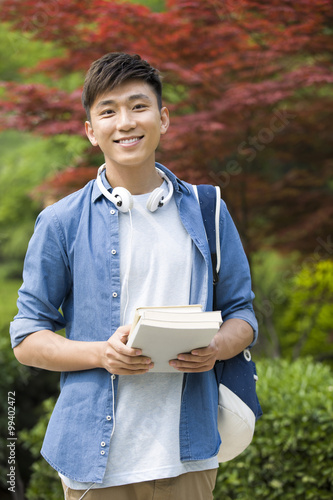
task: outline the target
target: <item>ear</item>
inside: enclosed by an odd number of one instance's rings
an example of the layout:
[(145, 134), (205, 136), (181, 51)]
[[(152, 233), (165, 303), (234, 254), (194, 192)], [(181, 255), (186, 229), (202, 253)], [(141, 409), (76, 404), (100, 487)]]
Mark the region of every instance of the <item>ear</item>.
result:
[(161, 135), (164, 135), (167, 131), (169, 127), (170, 121), (169, 116), (169, 112), (167, 108), (165, 107), (164, 106), (161, 110), (161, 122), (160, 131)]
[(93, 146), (97, 146), (98, 144), (97, 140), (94, 133), (93, 129), (90, 122), (86, 120), (85, 124), (85, 128), (86, 134), (89, 140)]

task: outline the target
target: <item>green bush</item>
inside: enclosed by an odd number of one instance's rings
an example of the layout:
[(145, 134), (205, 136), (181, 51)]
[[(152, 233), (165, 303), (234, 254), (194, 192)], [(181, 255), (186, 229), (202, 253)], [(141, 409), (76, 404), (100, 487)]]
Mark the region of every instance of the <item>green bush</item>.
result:
[(235, 460), (220, 465), (215, 493), (214, 500), (272, 500), (276, 499), (291, 500), (328, 500), (333, 498), (333, 375), (328, 366), (320, 363), (314, 363), (310, 358), (303, 358), (291, 363), (283, 359), (261, 361), (257, 363), (259, 377), (258, 386), (258, 394), (264, 414), (257, 423), (254, 439), (249, 448)]
[[(28, 382), (28, 368), (18, 364), (15, 358), (10, 344), (10, 340), (8, 332), (9, 323), (16, 312), (16, 304), (17, 290), (19, 285), (19, 281), (3, 281), (0, 275), (0, 364), (1, 368), (0, 389), (0, 427), (1, 431), (0, 438), (0, 487), (7, 488), (8, 458), (7, 438), (8, 436), (8, 397), (9, 393), (16, 392), (17, 386), (25, 387)], [(16, 426), (20, 416), (16, 407), (15, 410), (15, 420)]]
[[(0, 381), (0, 427), (1, 431), (0, 440), (0, 499), (7, 493), (7, 475), (9, 471), (7, 442), (8, 432), (8, 395), (14, 393), (15, 407), (9, 407), (15, 411), (15, 434), (18, 439), (16, 443), (16, 461), (15, 465), (17, 481), (26, 484), (31, 480), (31, 467), (34, 472), (36, 457), (39, 453), (40, 446), (46, 426), (41, 416), (45, 415), (45, 403), (41, 409), (41, 403), (46, 399), (58, 393), (58, 385), (59, 374), (51, 372), (42, 371), (19, 364), (14, 355), (10, 344), (9, 325), (17, 311), (16, 301), (21, 280), (14, 280), (4, 279), (5, 271), (0, 264), (0, 366), (2, 367)], [(20, 432), (24, 429), (25, 434), (30, 436), (30, 440), (20, 439)], [(49, 469), (45, 473), (45, 477), (53, 471), (45, 461), (44, 467)], [(38, 426), (42, 427), (39, 441), (37, 438)], [(34, 446), (33, 437), (37, 442), (38, 452)], [(49, 498), (42, 495), (40, 499)], [(49, 491), (46, 487), (43, 491)]]
[(32, 429), (21, 431), (19, 435), (19, 441), (24, 448), (29, 449), (35, 460), (31, 468), (31, 474), (28, 487), (25, 492), (27, 500), (60, 500), (63, 496), (63, 491), (58, 474), (40, 455), (40, 451), (46, 430), (47, 425), (55, 403), (55, 398), (52, 397), (45, 400), (42, 405), (42, 409), (43, 413), (37, 424)]
[[(333, 499), (333, 375), (328, 366), (321, 363), (314, 363), (311, 359), (303, 358), (291, 363), (286, 360), (262, 360), (256, 364), (259, 376), (258, 393), (264, 414), (257, 424), (254, 439), (249, 448), (237, 458), (229, 463), (221, 464), (214, 494), (215, 500), (275, 500), (329, 500)], [(19, 435), (20, 442), (31, 451), (35, 459), (26, 495), (29, 500), (56, 500), (61, 494), (61, 486), (57, 475), (39, 454), (48, 419), (52, 410), (54, 399), (50, 398), (43, 403), (43, 415), (37, 425), (28, 431), (22, 431)]]

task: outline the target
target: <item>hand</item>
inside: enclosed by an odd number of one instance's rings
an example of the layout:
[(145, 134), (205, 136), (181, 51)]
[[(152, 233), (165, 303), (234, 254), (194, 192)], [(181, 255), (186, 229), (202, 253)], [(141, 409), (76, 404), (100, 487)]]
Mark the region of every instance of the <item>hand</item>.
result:
[(202, 372), (207, 371), (213, 368), (217, 360), (224, 360), (229, 359), (235, 356), (247, 347), (253, 340), (254, 333), (252, 327), (245, 321), (237, 318), (233, 318), (225, 321), (213, 339), (211, 344), (206, 348), (192, 350), (191, 354), (179, 354), (176, 360), (171, 360), (169, 364), (179, 371), (184, 372)]
[(177, 360), (172, 360), (168, 363), (172, 366), (177, 370), (181, 372), (186, 372), (190, 373), (199, 372), (203, 372), (208, 371), (214, 367), (215, 363), (218, 358), (218, 349), (217, 344), (215, 338), (214, 338), (211, 343), (208, 347), (194, 350), (189, 354), (184, 353), (177, 356)]
[(127, 375), (142, 374), (147, 372), (154, 366), (149, 357), (142, 356), (142, 350), (131, 348), (126, 346), (127, 341), (130, 330), (130, 325), (126, 325), (118, 328), (114, 334), (107, 341), (104, 349), (102, 353), (102, 360), (101, 364), (109, 373), (120, 375)]

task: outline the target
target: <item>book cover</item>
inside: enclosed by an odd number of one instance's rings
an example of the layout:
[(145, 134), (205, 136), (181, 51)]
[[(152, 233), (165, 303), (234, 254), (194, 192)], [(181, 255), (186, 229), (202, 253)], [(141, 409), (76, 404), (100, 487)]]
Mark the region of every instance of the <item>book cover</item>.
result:
[(152, 308), (138, 308), (135, 315), (136, 321), (132, 326), (127, 345), (131, 347), (142, 349), (143, 355), (151, 357), (155, 367), (149, 372), (177, 372), (174, 368), (169, 365), (169, 361), (176, 358), (179, 353), (188, 353), (194, 349), (208, 346), (219, 329), (222, 323), (221, 312), (217, 311), (211, 312), (202, 312), (201, 306), (182, 306), (176, 309), (174, 307)]

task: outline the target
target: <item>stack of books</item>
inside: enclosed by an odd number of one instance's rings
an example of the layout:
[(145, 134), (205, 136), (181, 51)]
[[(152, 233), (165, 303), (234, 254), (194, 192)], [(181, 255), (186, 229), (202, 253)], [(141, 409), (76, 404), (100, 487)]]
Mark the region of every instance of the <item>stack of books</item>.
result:
[(127, 346), (142, 349), (142, 354), (151, 358), (154, 363), (154, 368), (149, 372), (173, 372), (177, 371), (173, 367), (169, 365), (169, 361), (173, 359), (177, 359), (177, 355), (183, 353), (188, 353), (195, 349), (208, 346), (218, 331), (222, 323), (221, 311), (205, 312), (202, 311), (202, 306), (198, 305), (183, 306), (147, 307), (141, 307), (137, 308), (135, 314), (130, 333), (128, 339)]

